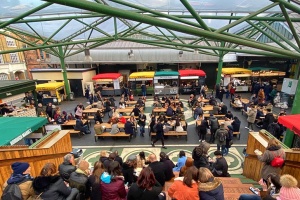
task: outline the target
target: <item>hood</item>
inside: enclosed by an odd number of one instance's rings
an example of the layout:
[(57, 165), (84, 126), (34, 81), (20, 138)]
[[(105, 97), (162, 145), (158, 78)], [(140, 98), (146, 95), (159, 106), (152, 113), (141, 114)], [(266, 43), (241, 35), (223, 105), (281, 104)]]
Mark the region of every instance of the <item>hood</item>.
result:
[(36, 177), (33, 181), (33, 184), (32, 184), (35, 191), (37, 191), (39, 193), (46, 191), (50, 186), (51, 185), (56, 182), (60, 179), (60, 176), (58, 175), (54, 176), (40, 176)]
[(110, 176), (107, 172), (103, 172), (105, 173), (102, 173), (101, 178), (100, 176), (101, 181), (107, 184), (109, 184), (111, 181), (111, 174)]
[(280, 146), (272, 146), (268, 148), (267, 149), (267, 150), (272, 151), (276, 151), (280, 149), (282, 147)]
[(221, 184), (222, 184), (220, 179), (214, 178), (214, 180), (210, 182), (204, 183), (200, 183), (198, 188), (200, 192), (201, 191), (206, 192), (210, 192), (213, 194), (211, 195), (215, 195), (213, 193), (217, 192), (213, 190), (217, 189)]

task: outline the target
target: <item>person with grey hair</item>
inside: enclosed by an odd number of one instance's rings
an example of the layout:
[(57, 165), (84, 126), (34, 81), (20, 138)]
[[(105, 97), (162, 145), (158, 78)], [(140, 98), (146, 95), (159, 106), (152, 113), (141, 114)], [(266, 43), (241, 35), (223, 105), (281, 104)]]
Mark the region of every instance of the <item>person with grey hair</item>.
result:
[(68, 182), (70, 175), (70, 174), (76, 170), (74, 155), (70, 153), (64, 156), (64, 160), (62, 164), (60, 164), (58, 168), (60, 176), (61, 176), (64, 181)]

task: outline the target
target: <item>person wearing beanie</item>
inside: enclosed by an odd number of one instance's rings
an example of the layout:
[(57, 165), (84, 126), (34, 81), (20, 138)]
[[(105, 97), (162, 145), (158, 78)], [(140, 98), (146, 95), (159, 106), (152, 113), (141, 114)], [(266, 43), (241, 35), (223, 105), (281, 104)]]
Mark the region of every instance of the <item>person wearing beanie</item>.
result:
[(298, 181), (292, 176), (288, 174), (285, 174), (280, 177), (280, 182), (282, 186), (279, 193), (279, 197), (275, 198), (278, 200), (299, 200), (300, 198), (300, 190), (298, 187)]
[(32, 182), (33, 178), (30, 176), (31, 168), (28, 162), (14, 162), (11, 166), (13, 172), (8, 180), (4, 183), (3, 188), (4, 193), (5, 191), (5, 189), (8, 185), (13, 184), (18, 184), (20, 188), (22, 195), (23, 200), (28, 199), (31, 197), (35, 197), (35, 193), (32, 186)]
[(228, 166), (227, 162), (223, 156), (221, 151), (218, 150), (214, 152), (215, 157), (216, 155), (216, 160), (213, 164), (213, 168), (212, 172), (215, 177), (230, 177), (229, 173), (228, 172)]

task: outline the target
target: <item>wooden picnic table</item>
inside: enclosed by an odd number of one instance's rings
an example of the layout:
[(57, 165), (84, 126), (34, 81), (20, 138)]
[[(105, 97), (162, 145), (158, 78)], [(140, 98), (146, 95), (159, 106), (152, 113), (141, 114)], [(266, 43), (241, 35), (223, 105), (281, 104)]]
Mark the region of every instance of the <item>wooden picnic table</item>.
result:
[[(199, 126), (200, 125), (202, 120), (196, 120), (196, 126)], [(220, 124), (225, 122), (225, 120), (224, 120), (218, 120), (219, 125), (222, 125)], [(230, 121), (230, 125), (232, 122), (233, 121)]]
[[(116, 111), (120, 113), (131, 113), (134, 107), (128, 107), (124, 108), (118, 108)], [(139, 108), (140, 110), (142, 109), (140, 108)]]
[(196, 100), (200, 103), (201, 102), (208, 103), (209, 101), (209, 99), (203, 99), (201, 100)]
[(102, 109), (95, 108), (92, 108), (88, 109), (83, 110), (83, 112), (81, 113), (87, 114), (90, 115), (88, 114), (93, 114), (97, 113), (98, 110), (102, 111)]
[[(73, 129), (76, 124), (76, 120), (68, 120), (70, 121), (66, 121), (64, 124), (60, 124), (62, 129)], [(88, 125), (88, 120), (82, 120), (82, 121), (84, 125)]]
[[(170, 100), (171, 103), (175, 103), (175, 104), (180, 102), (180, 100)], [(164, 104), (165, 102), (166, 101), (161, 101), (163, 100), (159, 101)]]
[(126, 101), (125, 104), (128, 105), (136, 105), (137, 103), (137, 101)]
[(250, 100), (249, 99), (245, 99), (241, 98), (242, 105), (243, 104), (249, 104)]
[(201, 108), (203, 109), (201, 110), (206, 111), (212, 111), (213, 110), (213, 106), (209, 105), (207, 105)]
[[(153, 108), (152, 112), (155, 114), (158, 114), (162, 112), (166, 112), (167, 108)], [(184, 110), (185, 109), (181, 108), (181, 111), (184, 112)], [(174, 108), (173, 110), (175, 111)]]
[[(111, 129), (112, 125), (111, 123), (101, 123), (100, 125), (105, 127), (107, 129)], [(120, 122), (118, 124), (118, 128), (120, 129), (124, 129), (125, 126), (126, 125)]]

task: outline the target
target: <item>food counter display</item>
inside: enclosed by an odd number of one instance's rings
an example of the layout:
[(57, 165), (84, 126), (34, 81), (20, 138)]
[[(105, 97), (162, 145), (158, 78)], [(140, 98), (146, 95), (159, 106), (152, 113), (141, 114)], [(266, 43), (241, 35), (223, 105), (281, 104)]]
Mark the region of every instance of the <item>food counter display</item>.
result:
[(157, 95), (171, 95), (178, 94), (178, 90), (179, 74), (177, 71), (156, 71), (154, 77), (154, 94)]
[(65, 92), (64, 82), (48, 82), (50, 83), (45, 83), (36, 85), (36, 91), (42, 93), (42, 101), (43, 105), (47, 105), (49, 102), (55, 105), (57, 105), (61, 103), (64, 100)]
[(231, 82), (233, 82), (236, 89), (235, 91), (238, 92), (247, 92), (251, 86), (251, 81), (250, 79), (252, 71), (247, 69), (241, 68), (223, 68), (222, 70), (223, 82), (223, 86), (225, 87)]
[(154, 93), (153, 80), (155, 72), (153, 71), (148, 71), (146, 72), (135, 72), (130, 74), (129, 79), (129, 84), (131, 89), (134, 93), (136, 95), (142, 95), (142, 90), (141, 88), (144, 83), (146, 87), (146, 93), (151, 95)]
[(118, 73), (100, 73), (102, 74), (98, 74), (92, 77), (93, 80), (95, 80), (96, 84), (101, 86), (102, 88), (101, 95), (104, 96), (118, 96), (122, 94), (121, 87), (122, 81), (123, 83), (123, 78), (122, 74)]
[(179, 70), (180, 80), (179, 94), (189, 94), (194, 93), (198, 94), (200, 91), (201, 86), (205, 84), (206, 73), (202, 70), (190, 69), (187, 69), (183, 70)]

